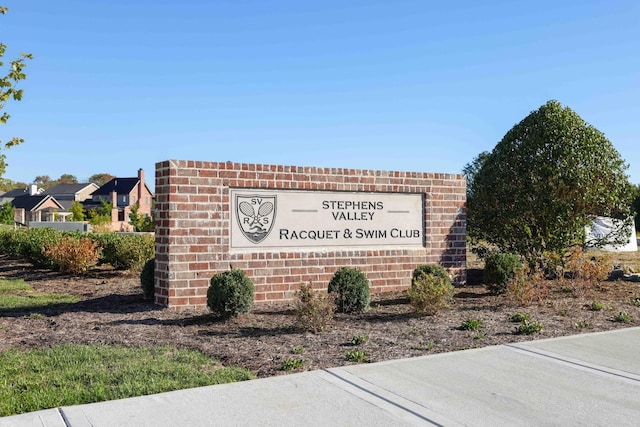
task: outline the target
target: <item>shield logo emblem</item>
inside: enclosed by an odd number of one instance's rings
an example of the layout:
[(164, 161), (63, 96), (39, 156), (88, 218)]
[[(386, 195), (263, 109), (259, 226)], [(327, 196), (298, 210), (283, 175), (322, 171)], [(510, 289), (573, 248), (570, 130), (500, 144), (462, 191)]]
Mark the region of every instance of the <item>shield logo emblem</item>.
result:
[(244, 236), (256, 245), (261, 242), (268, 236), (272, 229), (275, 221), (277, 196), (253, 195), (236, 195), (235, 205), (236, 209), (236, 218), (239, 226)]

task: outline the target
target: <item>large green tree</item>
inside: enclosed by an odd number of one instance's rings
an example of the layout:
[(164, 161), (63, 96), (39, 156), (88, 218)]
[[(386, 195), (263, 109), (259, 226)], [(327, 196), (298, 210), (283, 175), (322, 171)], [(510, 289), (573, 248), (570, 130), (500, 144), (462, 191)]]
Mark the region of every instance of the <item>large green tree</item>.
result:
[[(490, 153), (486, 151), (484, 151), (479, 154), (469, 163), (464, 166), (462, 171), (466, 178), (466, 182), (467, 186), (466, 188), (467, 196), (467, 211), (474, 197), (473, 192), (472, 194), (474, 188), (473, 184), (476, 176), (481, 169), (484, 164), (489, 157)], [(469, 229), (474, 226), (473, 222), (467, 221), (467, 228), (468, 234), (472, 235), (473, 231)]]
[[(614, 242), (621, 242), (628, 238), (624, 224), (630, 221), (632, 190), (625, 171), (628, 167), (608, 139), (599, 131), (587, 123), (568, 107), (563, 107), (558, 101), (549, 101), (512, 128), (486, 157), (479, 157), (479, 170), (475, 171), (469, 190), (468, 218), (470, 237), (496, 246), (504, 251), (514, 252), (523, 256), (533, 265), (544, 267), (548, 259), (563, 255), (568, 248), (585, 243), (585, 227), (590, 224), (595, 216), (605, 216), (620, 219), (620, 230)], [(592, 242), (598, 246), (606, 242)]]
[(636, 231), (640, 232), (640, 185), (635, 185), (634, 188), (634, 197), (632, 205), (634, 213), (635, 219), (635, 223)]
[[(5, 72), (3, 59), (7, 46), (0, 42), (0, 124), (4, 124), (9, 120), (10, 116), (4, 109), (8, 101), (12, 100), (17, 101), (21, 101), (23, 94), (23, 90), (17, 88), (19, 81), (26, 79), (26, 75), (23, 70), (26, 66), (26, 60), (32, 59), (32, 55), (24, 53), (17, 59), (10, 61), (8, 69)], [(14, 137), (4, 143), (4, 148), (8, 149), (25, 141), (22, 138)], [(7, 166), (5, 153), (0, 153), (0, 177), (3, 176)], [(6, 7), (0, 6), (0, 14), (5, 14), (8, 10)], [(4, 142), (0, 139), (0, 150)]]

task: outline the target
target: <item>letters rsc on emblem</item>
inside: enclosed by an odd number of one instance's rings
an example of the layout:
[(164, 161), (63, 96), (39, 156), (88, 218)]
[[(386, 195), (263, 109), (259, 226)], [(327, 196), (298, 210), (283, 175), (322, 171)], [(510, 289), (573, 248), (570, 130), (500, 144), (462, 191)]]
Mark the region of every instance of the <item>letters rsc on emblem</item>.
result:
[(260, 195), (236, 195), (235, 205), (236, 207), (236, 218), (239, 226), (243, 234), (247, 239), (255, 244), (262, 242), (269, 234), (272, 230), (275, 221), (277, 196), (275, 195), (270, 196)]

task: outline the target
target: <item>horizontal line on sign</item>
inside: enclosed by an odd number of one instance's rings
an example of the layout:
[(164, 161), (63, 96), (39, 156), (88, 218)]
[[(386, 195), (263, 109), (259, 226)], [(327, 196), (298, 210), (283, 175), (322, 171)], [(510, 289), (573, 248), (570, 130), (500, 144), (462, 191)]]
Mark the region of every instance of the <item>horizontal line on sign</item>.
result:
[(388, 210), (387, 213), (410, 213), (410, 211), (406, 210)]
[(309, 212), (314, 213), (319, 211), (316, 209), (311, 209), (307, 210), (303, 209), (292, 209), (292, 212)]

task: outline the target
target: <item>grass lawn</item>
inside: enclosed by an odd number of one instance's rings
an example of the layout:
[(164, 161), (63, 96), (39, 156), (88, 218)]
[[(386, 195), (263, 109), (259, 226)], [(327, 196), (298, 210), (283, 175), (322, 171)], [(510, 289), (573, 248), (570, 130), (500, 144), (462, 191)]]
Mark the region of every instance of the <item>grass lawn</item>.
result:
[[(216, 361), (198, 351), (178, 349), (167, 346), (160, 347), (130, 348), (116, 346), (67, 344), (53, 347), (34, 350), (9, 349), (0, 352), (0, 417), (50, 408), (138, 396), (194, 387), (246, 380), (256, 377), (250, 370), (234, 367), (223, 367)], [(24, 309), (49, 307), (76, 302), (80, 299), (74, 295), (36, 293), (31, 286), (20, 279), (0, 279), (0, 313)]]
[(224, 367), (204, 354), (191, 350), (180, 350), (170, 347), (130, 348), (100, 345), (85, 345), (68, 344), (49, 348), (34, 350), (7, 350), (0, 352), (0, 417), (50, 408), (124, 398), (195, 387), (253, 379), (255, 374), (242, 368)]
[(75, 296), (64, 294), (54, 294), (36, 293), (31, 286), (20, 279), (8, 279), (0, 278), (0, 313), (20, 309), (39, 308), (52, 305), (78, 302), (79, 298)]

